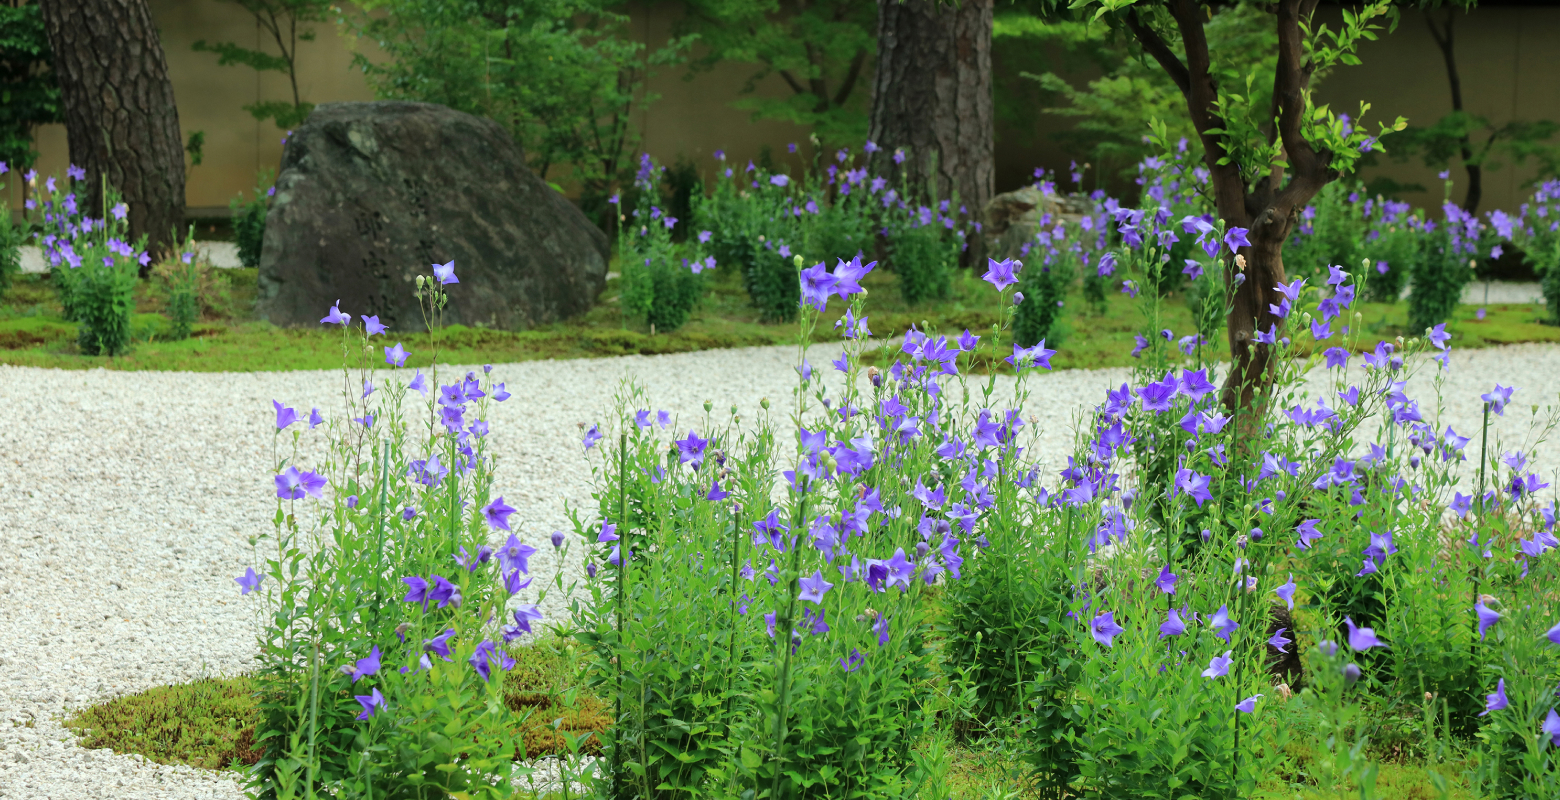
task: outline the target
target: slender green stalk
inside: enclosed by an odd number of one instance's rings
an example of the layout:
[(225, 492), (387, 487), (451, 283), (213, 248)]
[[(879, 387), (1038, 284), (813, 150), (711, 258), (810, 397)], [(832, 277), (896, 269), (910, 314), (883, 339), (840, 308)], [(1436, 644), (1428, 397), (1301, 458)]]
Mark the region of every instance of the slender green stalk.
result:
[(318, 691), (319, 669), (319, 642), (316, 634), (313, 645), (311, 659), (310, 717), (309, 736), (309, 762), (307, 766), (306, 797), (312, 797), (314, 785), (317, 777), (316, 773), (318, 761), (316, 753), (316, 736), (318, 725)]
[[(1480, 537), (1484, 533), (1486, 508), (1485, 489), (1485, 481), (1487, 458), (1487, 450), (1490, 404), (1486, 401), (1483, 408), (1478, 491), (1479, 501), (1478, 514), (1474, 538), (1476, 551)], [(1479, 601), (1480, 579), (1480, 563), (1476, 552), (1473, 560), (1474, 570), (1472, 604), (1477, 605)], [(1476, 617), (1472, 624), (1477, 625)]]
[(731, 566), (730, 607), (730, 620), (728, 658), (728, 671), (724, 712), (727, 716), (728, 737), (730, 736), (731, 726), (730, 715), (733, 689), (737, 670), (736, 663), (736, 643), (738, 634), (737, 621), (737, 590), (739, 583), (739, 564), (741, 560), (741, 535), (740, 514), (734, 505), (732, 512), (732, 540), (733, 548)]
[(789, 681), (792, 654), (791, 637), (795, 607), (797, 600), (798, 573), (801, 548), (801, 531), (805, 528), (806, 496), (808, 489), (808, 478), (802, 477), (800, 482), (797, 511), (791, 526), (795, 534), (791, 543), (791, 560), (787, 574), (788, 596), (784, 615), (776, 624), (776, 640), (783, 649), (781, 673), (779, 683), (779, 703), (776, 724), (776, 765), (771, 797), (778, 797), (785, 756), (785, 740), (790, 686)]
[[(614, 718), (621, 727), (623, 701), (623, 660), (625, 633), (625, 623), (624, 594), (626, 590), (626, 575), (628, 563), (628, 536), (629, 532), (626, 495), (627, 434), (621, 432), (619, 446), (619, 557), (616, 593), (616, 625), (618, 633), (618, 656), (616, 660), (616, 693)], [(621, 796), (621, 730), (614, 735), (612, 764), (614, 789), (614, 796)]]
[(384, 528), (388, 499), (388, 481), (390, 450), (390, 441), (387, 437), (383, 442), (383, 452), (380, 476), (380, 496), (375, 554), (374, 553), (375, 575), (374, 613), (376, 621), (382, 601), (381, 594), (381, 584), (383, 568), (382, 562), (384, 541)]

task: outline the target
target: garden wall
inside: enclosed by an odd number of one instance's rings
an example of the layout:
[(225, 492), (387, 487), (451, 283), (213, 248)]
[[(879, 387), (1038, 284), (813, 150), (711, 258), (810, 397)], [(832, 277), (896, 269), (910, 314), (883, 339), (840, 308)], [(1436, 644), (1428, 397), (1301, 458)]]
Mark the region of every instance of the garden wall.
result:
[[(242, 7), (216, 0), (148, 0), (162, 33), (185, 136), (198, 130), (206, 132), (205, 161), (190, 174), (186, 198), (194, 214), (225, 213), (229, 199), (253, 186), (256, 171), (280, 162), (282, 132), (270, 122), (257, 122), (240, 107), (247, 103), (288, 98), (286, 78), (274, 72), (260, 76), (245, 67), (217, 67), (215, 56), (190, 49), (198, 38), (262, 45), (262, 34)], [(1502, 122), (1512, 119), (1560, 118), (1560, 83), (1549, 77), (1560, 72), (1560, 8), (1518, 4), (1486, 5), (1457, 23), (1456, 46), (1468, 111)], [(789, 141), (805, 142), (805, 129), (782, 122), (751, 122), (749, 113), (731, 107), (753, 69), (732, 65), (685, 81), (685, 69), (665, 68), (649, 82), (649, 90), (661, 98), (639, 117), (646, 148), (663, 163), (673, 163), (680, 153), (699, 159), (722, 147), (739, 163), (755, 156), (765, 143), (782, 156)], [(1400, 114), (1416, 124), (1428, 124), (1450, 110), (1444, 65), (1419, 13), (1405, 13), (1398, 31), (1360, 49), (1363, 66), (1337, 71), (1319, 89), (1319, 99), (1352, 113), (1362, 97), (1373, 101), (1372, 117), (1389, 120)], [(317, 41), (300, 43), (300, 86), (304, 100), (319, 102), (373, 99), (360, 73), (351, 66), (352, 47), (374, 56), (372, 42), (355, 42), (338, 34), (332, 25), (319, 25)], [(1063, 169), (1069, 159), (1050, 135), (1070, 124), (1065, 118), (1041, 114), (1029, 127), (1000, 123), (997, 135), (997, 189), (1002, 192), (1027, 182), (1034, 166)], [(664, 41), (683, 12), (676, 2), (629, 5), (635, 35), (656, 43)], [(1387, 158), (1366, 173), (1431, 188), (1404, 197), (1417, 205), (1438, 205), (1441, 192), (1433, 171), (1416, 163), (1396, 164)], [(1514, 208), (1526, 197), (1521, 184), (1532, 176), (1530, 168), (1497, 170), (1486, 175), (1483, 208)], [(38, 133), (39, 171), (62, 173), (69, 153), (63, 126), (45, 126)], [(758, 82), (758, 92), (778, 96), (788, 91), (777, 76)]]

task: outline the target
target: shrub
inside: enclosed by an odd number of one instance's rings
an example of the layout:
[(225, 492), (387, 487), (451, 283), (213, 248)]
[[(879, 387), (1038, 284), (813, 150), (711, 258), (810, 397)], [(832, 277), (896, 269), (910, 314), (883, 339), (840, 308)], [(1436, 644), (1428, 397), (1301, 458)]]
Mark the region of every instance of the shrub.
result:
[(673, 232), (682, 221), (655, 205), (657, 178), (662, 170), (655, 167), (650, 157), (645, 154), (639, 174), (639, 202), (628, 223), (620, 227), (618, 248), (622, 275), (621, 303), (624, 313), (643, 320), (653, 331), (669, 332), (681, 326), (702, 297), (705, 284), (699, 273), (716, 266), (716, 260), (703, 254), (701, 242), (695, 241), (680, 246), (673, 243)]
[(271, 198), (275, 192), (272, 174), (268, 169), (261, 172), (253, 197), (246, 202), (241, 194), (230, 201), (230, 208), (235, 240), (241, 265), (248, 268), (258, 267), (262, 254), (266, 219)]
[(889, 262), (898, 276), (901, 294), (907, 304), (917, 305), (927, 301), (945, 299), (949, 293), (960, 250), (960, 241), (948, 234), (943, 224), (933, 222), (934, 215), (931, 208), (922, 205), (911, 214), (907, 208), (889, 226)]
[[(9, 210), (0, 203), (0, 297), (10, 288), (14, 275), (20, 272), (20, 248), (25, 241), (25, 228), (14, 223)], [(0, 184), (0, 189), (4, 188), (4, 184)]]
[(1065, 327), (1061, 320), (1065, 310), (1065, 301), (1075, 273), (1069, 258), (1048, 258), (1042, 263), (1025, 265), (1018, 285), (1024, 299), (1017, 306), (1014, 321), (1014, 337), (1017, 344), (1029, 348), (1043, 341), (1057, 346), (1065, 340)]
[(1449, 201), (1442, 207), (1446, 217), (1442, 225), (1426, 222), (1419, 237), (1420, 248), (1411, 273), (1412, 287), (1408, 306), (1408, 326), (1410, 331), (1418, 333), (1451, 319), (1456, 307), (1461, 301), (1463, 289), (1474, 277), (1478, 261), (1489, 254), (1489, 246), (1481, 244), (1481, 236), (1487, 228), (1476, 217), (1467, 214)]
[(1551, 325), (1560, 325), (1560, 179), (1551, 179), (1541, 184), (1536, 190), (1530, 202), (1523, 204), (1521, 217), (1511, 217), (1501, 210), (1490, 213), (1490, 225), (1502, 240), (1513, 242), (1522, 249), (1524, 255), (1540, 278), (1541, 290), (1545, 300), (1545, 321)]
[[(134, 309), (134, 291), (141, 267), (149, 262), (144, 239), (134, 245), (126, 241), (128, 207), (120, 201), (114, 189), (105, 185), (103, 218), (93, 218), (80, 208), (73, 188), (59, 188), (56, 178), (46, 179), (38, 204), (43, 226), (37, 236), (51, 268), (52, 277), (66, 318), (79, 324), (78, 346), (82, 354), (116, 356), (127, 352), (131, 340), (130, 319)], [(85, 175), (71, 165), (68, 181), (74, 182)]]

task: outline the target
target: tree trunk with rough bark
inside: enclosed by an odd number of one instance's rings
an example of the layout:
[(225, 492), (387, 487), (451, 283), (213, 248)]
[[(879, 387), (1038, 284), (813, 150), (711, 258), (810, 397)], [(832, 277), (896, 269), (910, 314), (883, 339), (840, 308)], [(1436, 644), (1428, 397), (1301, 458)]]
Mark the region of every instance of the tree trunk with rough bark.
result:
[(155, 254), (164, 253), (181, 233), (184, 222), (185, 168), (176, 105), (158, 32), (145, 0), (41, 0), (40, 7), (54, 56), (53, 69), (61, 88), (71, 161), (88, 173), (82, 206), (90, 216), (103, 216), (101, 190), (104, 177), (129, 207), (128, 220), (132, 237), (148, 236), (148, 248)]
[(1232, 309), (1227, 319), (1227, 335), (1233, 362), (1220, 396), (1225, 408), (1243, 411), (1238, 422), (1243, 441), (1260, 428), (1275, 365), (1274, 345), (1257, 341), (1258, 331), (1281, 333), (1284, 321), (1269, 309), (1281, 300), (1276, 284), (1286, 281), (1281, 249), (1306, 204), (1329, 182), (1340, 177), (1330, 152), (1317, 150), (1303, 135), (1306, 96), (1314, 66), (1303, 43), (1302, 22), (1308, 24), (1319, 0), (1280, 0), (1273, 6), (1279, 40), (1272, 99), (1274, 118), (1269, 140), (1282, 144), (1289, 172), (1276, 168), (1266, 176), (1245, 176), (1229, 158), (1223, 142), (1225, 124), (1216, 109), (1217, 91), (1204, 25), (1206, 12), (1198, 0), (1165, 0), (1180, 36), (1185, 62), (1134, 10), (1127, 13), (1126, 25), (1148, 54), (1160, 63), (1184, 95), (1192, 121), (1203, 144), (1217, 211), (1228, 228), (1247, 228), (1249, 244), (1237, 250), (1244, 268), (1232, 263), (1226, 270)]
[[(959, 201), (976, 220), (994, 192), (994, 115), (991, 58), (993, 0), (964, 0), (957, 4), (925, 0), (878, 0), (878, 54), (873, 86), (869, 138), (883, 149), (874, 156), (873, 170), (898, 180), (902, 168), (911, 191), (925, 191), (931, 181), (939, 199), (948, 199), (956, 190)], [(907, 156), (902, 167), (891, 161), (894, 150), (902, 148)], [(973, 252), (980, 237), (971, 240)]]

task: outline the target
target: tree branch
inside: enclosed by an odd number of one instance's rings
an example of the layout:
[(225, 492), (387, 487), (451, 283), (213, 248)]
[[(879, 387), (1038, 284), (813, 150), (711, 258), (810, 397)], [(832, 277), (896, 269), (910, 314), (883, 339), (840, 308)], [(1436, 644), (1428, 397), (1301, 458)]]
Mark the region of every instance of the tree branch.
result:
[[(1275, 95), (1279, 102), (1278, 129), (1292, 176), (1290, 188), (1299, 196), (1310, 197), (1330, 179), (1327, 173), (1331, 160), (1330, 154), (1318, 153), (1302, 133), (1305, 113), (1305, 96), (1314, 66), (1306, 60), (1300, 24), (1304, 7), (1314, 9), (1316, 0), (1280, 0), (1277, 9), (1278, 56), (1275, 74)], [(1287, 213), (1290, 209), (1282, 208), (1279, 213)]]
[(1183, 87), (1190, 118), (1204, 147), (1207, 165), (1211, 173), (1217, 208), (1228, 223), (1249, 227), (1249, 218), (1255, 212), (1247, 207), (1245, 180), (1234, 161), (1219, 164), (1228, 157), (1222, 134), (1209, 134), (1209, 130), (1226, 128), (1225, 123), (1215, 112), (1219, 92), (1211, 73), (1211, 62), (1204, 25), (1204, 12), (1199, 0), (1170, 0), (1170, 11), (1180, 33), (1187, 60), (1185, 65), (1186, 77)]
[(791, 74), (789, 70), (782, 69), (777, 71), (781, 76), (792, 89), (794, 93), (799, 94), (806, 93), (807, 89), (802, 86)]
[(1147, 53), (1157, 61), (1184, 95), (1190, 95), (1190, 76), (1187, 68), (1159, 34), (1141, 20), (1135, 7), (1128, 10), (1126, 22), (1128, 28)]
[(866, 58), (866, 52), (864, 48), (858, 50), (851, 62), (842, 84), (833, 101), (835, 106), (842, 106), (848, 98), (853, 89), (854, 84), (858, 79)]

